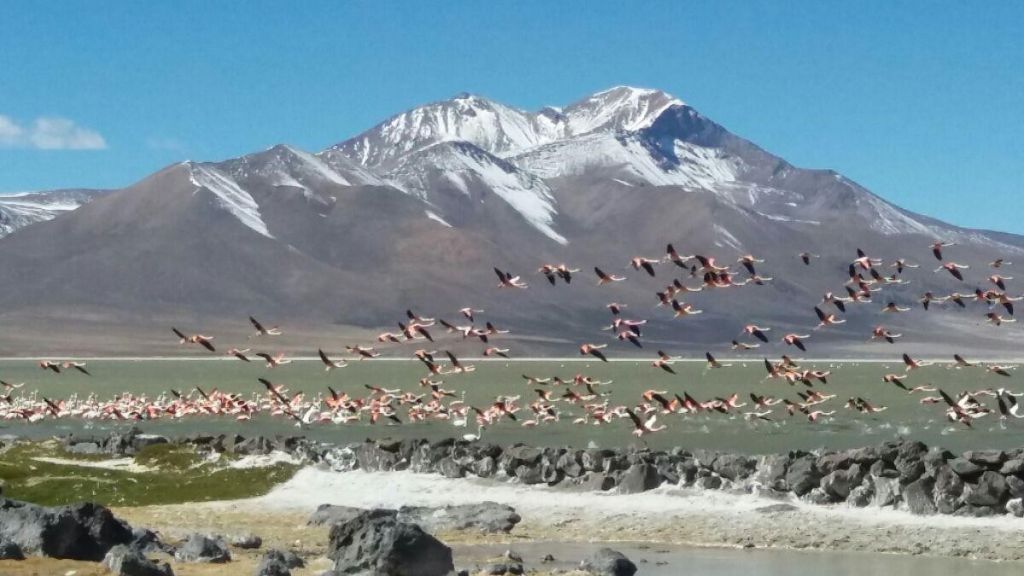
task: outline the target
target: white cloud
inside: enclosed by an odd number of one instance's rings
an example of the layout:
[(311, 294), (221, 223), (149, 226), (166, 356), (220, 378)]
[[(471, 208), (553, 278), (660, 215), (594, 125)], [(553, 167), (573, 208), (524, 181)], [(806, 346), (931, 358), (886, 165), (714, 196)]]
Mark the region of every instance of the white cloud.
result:
[(49, 150), (100, 150), (108, 147), (102, 135), (94, 130), (77, 125), (73, 120), (57, 117), (39, 117), (24, 126), (8, 116), (0, 115), (0, 148), (27, 148)]

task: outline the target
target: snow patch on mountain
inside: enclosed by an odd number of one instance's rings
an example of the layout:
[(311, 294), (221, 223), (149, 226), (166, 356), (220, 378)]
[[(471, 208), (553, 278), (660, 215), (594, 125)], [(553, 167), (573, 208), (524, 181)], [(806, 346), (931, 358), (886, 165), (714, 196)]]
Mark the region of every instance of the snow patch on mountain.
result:
[(403, 158), (397, 168), (386, 175), (388, 179), (396, 182), (406, 190), (424, 200), (429, 201), (434, 184), (440, 180), (446, 181), (454, 188), (467, 195), (477, 186), (491, 191), (507, 203), (534, 227), (553, 240), (561, 244), (567, 244), (567, 239), (553, 229), (553, 223), (557, 213), (553, 193), (540, 178), (518, 169), (515, 165), (494, 156), (469, 143), (459, 142), (455, 143), (439, 143), (417, 153)]
[(250, 194), (243, 189), (235, 180), (211, 166), (193, 163), (189, 163), (190, 175), (191, 182), (198, 187), (197, 191), (206, 190), (214, 195), (219, 205), (233, 215), (247, 227), (268, 238), (273, 238), (261, 216), (259, 206)]
[(426, 209), (425, 213), (428, 218), (439, 223), (448, 228), (452, 228), (452, 225), (445, 220), (440, 216), (434, 212)]
[(475, 95), (461, 94), (449, 100), (431, 103), (394, 116), (354, 138), (336, 145), (328, 149), (344, 154), (362, 166), (390, 169), (399, 157), (419, 151), (439, 142), (465, 141), (499, 157), (508, 157), (538, 146), (596, 131), (635, 131), (648, 126), (667, 108), (682, 102), (660, 91), (621, 86), (594, 94), (563, 109), (548, 106), (537, 112), (526, 112)]
[(674, 185), (712, 189), (722, 184), (736, 180), (743, 164), (738, 159), (726, 157), (720, 150), (702, 147), (683, 142), (675, 142), (671, 156), (667, 156), (636, 135), (617, 135), (609, 133), (593, 133), (536, 148), (510, 159), (516, 165), (543, 178), (552, 178), (564, 176), (577, 176), (594, 171), (604, 171), (621, 179), (661, 186)]
[(51, 220), (62, 214), (75, 210), (92, 199), (95, 192), (75, 190), (61, 190), (50, 192), (27, 192), (7, 193), (0, 196), (0, 238), (22, 228), (37, 223)]
[(723, 243), (728, 246), (736, 250), (743, 251), (742, 243), (730, 232), (719, 224), (714, 224), (713, 228), (716, 238), (715, 245), (719, 247), (723, 247)]
[(683, 105), (682, 101), (658, 90), (637, 88), (626, 86), (618, 86), (594, 94), (567, 107), (563, 112), (568, 125), (568, 133), (574, 135), (587, 133), (598, 130), (635, 131), (648, 127), (667, 108), (674, 105)]

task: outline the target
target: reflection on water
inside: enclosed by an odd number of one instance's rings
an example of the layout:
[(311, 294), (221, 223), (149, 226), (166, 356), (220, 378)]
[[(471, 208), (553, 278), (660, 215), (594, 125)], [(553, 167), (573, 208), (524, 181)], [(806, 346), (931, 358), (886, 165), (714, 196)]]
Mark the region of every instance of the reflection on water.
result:
[(511, 549), (522, 556), (527, 567), (540, 567), (540, 559), (549, 554), (555, 557), (556, 562), (542, 565), (546, 569), (570, 570), (579, 566), (579, 561), (605, 545), (621, 552), (639, 566), (638, 574), (645, 576), (860, 576), (868, 575), (941, 576), (980, 574), (987, 576), (1007, 576), (1020, 574), (1024, 567), (1023, 562), (997, 562), (913, 556), (842, 552), (813, 552), (774, 550), (686, 548), (658, 544), (616, 543), (608, 544), (586, 543), (516, 543), (509, 545), (455, 546), (455, 560), (458, 567), (481, 565)]

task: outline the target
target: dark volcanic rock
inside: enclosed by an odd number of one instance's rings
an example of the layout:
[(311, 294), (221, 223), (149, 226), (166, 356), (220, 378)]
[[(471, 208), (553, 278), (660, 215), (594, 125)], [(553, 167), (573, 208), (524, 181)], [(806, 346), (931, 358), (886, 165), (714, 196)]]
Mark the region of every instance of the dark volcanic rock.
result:
[(786, 475), (790, 460), (789, 455), (769, 455), (761, 458), (758, 463), (758, 470), (755, 476), (755, 480), (764, 486), (771, 489), (784, 491), (789, 489), (786, 480)]
[(364, 509), (354, 507), (323, 504), (316, 509), (307, 520), (307, 525), (331, 525), (337, 523), (346, 522), (351, 520), (363, 513)]
[(963, 491), (964, 483), (960, 476), (955, 473), (950, 466), (944, 465), (935, 470), (934, 496), (936, 507), (939, 512), (945, 514), (950, 514), (954, 512), (960, 504), (960, 497)]
[(284, 552), (275, 549), (271, 549), (266, 552), (256, 570), (255, 576), (291, 576), (290, 568), (304, 567), (304, 562), (293, 553), (289, 552)]
[(1014, 498), (1009, 500), (1008, 500), (1005, 506), (1007, 513), (1011, 514), (1017, 517), (1024, 517), (1024, 499), (1020, 498)]
[(658, 487), (661, 482), (661, 478), (654, 466), (646, 463), (639, 463), (633, 465), (623, 473), (619, 480), (618, 487), (619, 492), (625, 494), (633, 494), (651, 490)]
[(583, 476), (574, 480), (573, 483), (576, 488), (582, 491), (605, 491), (610, 490), (615, 487), (616, 482), (615, 478), (602, 472), (588, 472)]
[(542, 470), (539, 463), (529, 465), (523, 464), (514, 469), (514, 476), (522, 483), (528, 485), (540, 484), (545, 482), (542, 474)]
[(919, 515), (925, 515), (934, 514), (937, 510), (932, 497), (933, 480), (926, 478), (922, 478), (905, 486), (903, 490), (902, 496), (907, 508), (911, 513)]
[(893, 478), (878, 476), (872, 476), (871, 478), (874, 492), (874, 496), (872, 500), (872, 504), (879, 507), (895, 505), (901, 499), (899, 482), (897, 478)]
[(581, 562), (580, 569), (590, 574), (602, 576), (633, 576), (637, 571), (637, 566), (625, 556), (619, 552), (608, 548), (601, 548), (589, 557)]
[(873, 484), (867, 484), (858, 486), (851, 490), (846, 500), (847, 503), (851, 506), (860, 508), (868, 506), (872, 501), (874, 495)]
[(984, 468), (964, 458), (956, 458), (949, 461), (949, 465), (955, 473), (965, 480), (970, 480), (980, 475)]
[(223, 563), (231, 561), (231, 556), (227, 546), (221, 539), (195, 533), (190, 535), (186, 541), (175, 553), (175, 558), (179, 561), (184, 562), (207, 563)]
[(456, 530), (471, 530), (483, 533), (508, 533), (521, 521), (521, 517), (511, 506), (490, 502), (483, 502), (476, 504), (455, 505), (437, 508), (423, 507), (403, 507), (398, 510), (397, 521), (417, 524), (426, 531), (433, 532)]
[(451, 549), (417, 526), (398, 521), (394, 511), (370, 510), (348, 522), (336, 524), (331, 528), (327, 555), (335, 562), (334, 572), (344, 574), (369, 573), (384, 576), (445, 576), (454, 570)]
[(28, 503), (0, 498), (0, 541), (13, 542), (26, 554), (37, 554), (54, 558), (93, 561), (100, 561), (114, 545), (130, 543), (134, 539), (129, 524), (115, 518), (108, 508), (92, 503), (85, 503), (68, 506), (49, 508)]
[(1003, 463), (999, 470), (999, 472), (1005, 476), (1014, 475), (1018, 476), (1024, 473), (1024, 459), (1012, 459)]
[(812, 456), (808, 455), (794, 459), (790, 463), (786, 475), (786, 482), (792, 492), (798, 496), (803, 496), (819, 485), (820, 480), (822, 476), (816, 466), (816, 459)]
[(982, 450), (978, 451), (968, 451), (963, 454), (963, 458), (988, 469), (993, 470), (998, 470), (1006, 459), (1006, 454), (1000, 450)]
[(240, 549), (259, 549), (262, 545), (262, 539), (260, 536), (249, 533), (247, 534), (242, 534), (232, 537), (231, 542), (230, 542), (232, 546)]
[(581, 476), (585, 473), (585, 469), (582, 463), (583, 452), (578, 450), (565, 452), (557, 460), (556, 465), (563, 474), (571, 478), (577, 478)]
[(357, 451), (356, 455), (360, 469), (367, 471), (388, 471), (393, 470), (401, 458), (397, 452), (383, 449), (376, 443), (368, 441), (363, 443)]
[(1024, 480), (1017, 476), (1008, 475), (1004, 478), (1011, 497), (1016, 498), (1020, 498), (1024, 497)]
[(0, 560), (23, 560), (25, 557), (20, 547), (16, 544), (12, 542), (0, 541)]
[(859, 485), (863, 478), (864, 474), (859, 464), (855, 464), (846, 469), (837, 469), (822, 478), (820, 485), (823, 490), (836, 500), (845, 500), (849, 495), (852, 489)]
[(968, 484), (964, 490), (964, 499), (966, 503), (976, 506), (997, 506), (1001, 505), (1008, 494), (1008, 489), (1004, 477), (996, 472), (990, 471), (986, 471), (981, 475), (976, 484)]
[(742, 455), (735, 455), (730, 454), (718, 456), (714, 461), (711, 467), (714, 472), (726, 479), (734, 481), (746, 478), (755, 471), (756, 463), (755, 459)]
[(138, 549), (124, 545), (117, 545), (109, 550), (103, 560), (103, 565), (113, 574), (119, 576), (173, 576), (173, 569), (166, 563), (158, 564), (150, 560)]
[(899, 480), (903, 484), (908, 484), (920, 478), (925, 473), (925, 465), (922, 460), (910, 458), (909, 459), (897, 458), (894, 465), (898, 473)]

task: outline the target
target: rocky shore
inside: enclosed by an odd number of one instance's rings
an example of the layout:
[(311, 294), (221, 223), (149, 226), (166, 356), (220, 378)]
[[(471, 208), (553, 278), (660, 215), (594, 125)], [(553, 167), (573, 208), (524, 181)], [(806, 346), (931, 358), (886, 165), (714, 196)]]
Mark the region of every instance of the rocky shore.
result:
[[(429, 574), (457, 574), (450, 546), (505, 542), (610, 541), (656, 542), (675, 545), (890, 552), (1007, 560), (1024, 559), (1024, 547), (1015, 540), (1017, 518), (1024, 514), (1024, 451), (983, 450), (955, 454), (908, 440), (859, 449), (752, 456), (702, 451), (505, 446), (460, 440), (380, 440), (338, 446), (297, 437), (279, 438), (195, 435), (174, 439), (129, 430), (103, 437), (63, 437), (58, 449), (92, 467), (110, 459), (127, 460), (161, 445), (206, 459), (294, 461), (299, 472), (273, 493), (245, 500), (120, 509), (137, 529), (96, 503), (49, 508), (0, 497), (0, 572), (37, 557), (103, 562), (103, 573), (156, 575), (212, 573), (194, 567), (225, 565), (224, 574), (342, 574), (376, 569), (378, 574), (406, 574), (409, 566), (430, 567)], [(553, 573), (539, 557), (527, 565), (512, 558), (496, 558), (468, 569), (471, 574)], [(301, 529), (271, 525), (304, 511)], [(445, 497), (445, 492), (472, 487), (473, 496)], [(1, 438), (0, 452), (20, 444), (15, 438)], [(574, 565), (595, 574), (606, 573), (576, 559)], [(394, 498), (378, 498), (399, 488)], [(424, 488), (436, 496), (421, 499)]]
[[(915, 441), (887, 442), (878, 446), (839, 451), (802, 452), (756, 456), (687, 450), (655, 451), (638, 448), (614, 449), (607, 448), (577, 449), (516, 445), (508, 446), (452, 439), (431, 442), (424, 440), (380, 440), (339, 446), (298, 437), (279, 438), (193, 435), (175, 441), (201, 450), (247, 455), (283, 452), (303, 463), (328, 467), (335, 471), (407, 471), (457, 478), (471, 476), (512, 481), (527, 485), (559, 486), (576, 490), (609, 491), (624, 494), (644, 492), (666, 485), (751, 493), (782, 499), (791, 496), (812, 504), (887, 507), (919, 515), (940, 514), (977, 517), (1007, 514), (1024, 517), (1024, 450), (978, 450), (956, 454)], [(171, 442), (165, 438), (129, 432), (102, 438), (65, 438), (68, 451), (125, 456), (154, 443)]]

